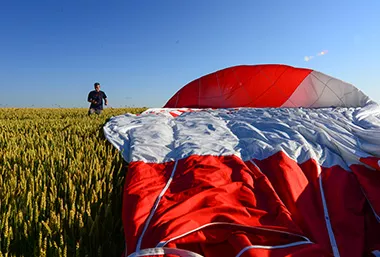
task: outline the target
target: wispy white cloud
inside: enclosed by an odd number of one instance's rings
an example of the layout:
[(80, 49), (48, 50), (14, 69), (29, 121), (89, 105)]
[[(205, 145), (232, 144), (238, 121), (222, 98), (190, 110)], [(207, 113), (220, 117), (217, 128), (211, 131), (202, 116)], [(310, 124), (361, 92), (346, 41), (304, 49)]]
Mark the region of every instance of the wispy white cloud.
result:
[(304, 60), (307, 62), (314, 58), (314, 56), (306, 56), (305, 55)]
[(308, 62), (309, 61), (316, 57), (318, 57), (326, 55), (328, 52), (328, 50), (324, 50), (319, 52), (314, 56), (313, 55), (309, 56), (305, 56), (304, 58), (304, 61)]
[(323, 50), (325, 51), (322, 51), (318, 53), (317, 52), (317, 56), (322, 56), (327, 54), (328, 52), (328, 50)]

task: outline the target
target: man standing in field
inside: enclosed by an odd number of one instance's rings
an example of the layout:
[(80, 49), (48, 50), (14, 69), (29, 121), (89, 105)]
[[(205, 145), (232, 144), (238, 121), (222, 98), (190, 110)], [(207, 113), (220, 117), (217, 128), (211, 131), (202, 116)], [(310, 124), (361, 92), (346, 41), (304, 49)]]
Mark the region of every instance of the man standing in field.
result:
[(92, 103), (91, 104), (88, 113), (88, 115), (90, 115), (94, 113), (98, 114), (102, 114), (101, 113), (103, 109), (103, 98), (106, 106), (107, 104), (108, 106), (108, 100), (106, 95), (105, 92), (101, 91), (100, 88), (100, 83), (96, 82), (94, 85), (94, 89), (96, 90), (91, 91), (88, 95), (88, 102)]

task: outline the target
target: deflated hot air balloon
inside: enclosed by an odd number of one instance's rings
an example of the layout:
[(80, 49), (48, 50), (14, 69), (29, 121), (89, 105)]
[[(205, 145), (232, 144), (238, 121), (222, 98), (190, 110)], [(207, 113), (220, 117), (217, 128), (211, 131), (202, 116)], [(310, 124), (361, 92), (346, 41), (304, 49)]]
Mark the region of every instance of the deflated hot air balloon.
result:
[(163, 108), (150, 109), (140, 115), (127, 114), (111, 118), (104, 127), (105, 136), (120, 152), (129, 165), (124, 187), (122, 218), (126, 243), (125, 256), (316, 256), (367, 256), (379, 254), (380, 248), (380, 106), (354, 86), (316, 71), (282, 65), (249, 65), (231, 67), (206, 75), (191, 82), (183, 87), (171, 97)]
[(166, 103), (165, 108), (191, 107), (204, 108), (260, 107), (306, 107), (310, 108), (335, 106), (336, 107), (356, 107), (366, 105), (370, 100), (368, 97), (352, 85), (319, 72), (308, 69), (299, 68), (283, 65), (256, 65), (250, 66), (237, 66), (228, 68), (206, 75), (191, 82), (182, 88)]

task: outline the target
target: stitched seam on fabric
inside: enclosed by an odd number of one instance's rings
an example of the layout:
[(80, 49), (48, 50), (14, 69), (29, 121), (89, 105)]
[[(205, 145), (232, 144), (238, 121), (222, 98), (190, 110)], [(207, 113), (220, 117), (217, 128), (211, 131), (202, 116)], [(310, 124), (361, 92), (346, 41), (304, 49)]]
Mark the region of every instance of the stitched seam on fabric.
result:
[(308, 242), (313, 243), (307, 237), (289, 232), (278, 230), (273, 229), (250, 226), (239, 224), (230, 223), (222, 222), (213, 222), (215, 223), (211, 223), (205, 224), (199, 227), (172, 238), (166, 241), (162, 241), (158, 243), (156, 247), (163, 247), (167, 244), (173, 241), (181, 238), (195, 232), (207, 227), (217, 225), (226, 225), (236, 227), (244, 228), (261, 230), (279, 233), (282, 233), (299, 237), (305, 239), (305, 242)]
[(220, 93), (220, 97), (219, 95), (220, 99), (222, 95), (222, 90), (220, 86), (219, 78), (218, 77), (218, 73), (216, 72), (215, 74), (216, 78)]
[(236, 256), (237, 257), (239, 257), (247, 251), (251, 249), (278, 249), (290, 247), (302, 245), (307, 244), (312, 244), (312, 242), (300, 241), (301, 242), (296, 242), (288, 244), (282, 245), (272, 246), (254, 245), (248, 246), (242, 249)]
[(144, 228), (141, 234), (137, 243), (136, 250), (136, 252), (139, 252), (141, 247), (143, 237), (155, 212), (157, 209), (160, 201), (163, 196), (170, 185), (173, 179), (176, 169), (178, 162), (179, 161), (176, 161), (170, 177), (167, 182), (165, 186), (160, 193), (155, 202), (145, 223)]
[[(292, 104), (293, 104), (294, 107), (297, 107), (293, 102), (291, 99), (294, 94), (296, 94), (298, 87), (297, 87), (290, 96), (287, 101), (288, 101)], [(299, 86), (303, 84), (301, 83), (305, 83), (303, 82), (308, 83), (306, 82), (305, 82), (308, 77), (309, 79), (309, 77), (311, 73), (311, 71), (301, 82), (299, 85)], [(315, 88), (314, 89), (314, 84), (311, 84), (311, 86), (316, 96), (317, 98), (318, 96), (318, 95)], [(286, 103), (285, 101), (284, 105)]]
[(129, 257), (136, 257), (149, 256), (156, 255), (175, 254), (180, 256), (189, 257), (203, 257), (203, 256), (197, 253), (191, 251), (178, 248), (167, 248), (161, 247), (159, 248), (149, 248), (143, 249), (138, 252), (135, 252), (129, 255)]
[[(285, 204), (283, 203), (282, 199), (278, 196), (277, 192), (273, 189), (273, 192), (280, 201), (284, 208), (285, 208), (289, 215), (291, 215), (291, 214), (288, 209), (287, 209)], [(268, 180), (270, 182), (266, 175), (265, 175), (256, 163), (251, 159), (252, 160), (248, 160), (259, 170), (259, 172), (263, 174), (263, 176), (265, 176)]]
[(202, 80), (198, 79), (198, 106), (200, 106), (201, 92), (201, 81)]
[[(250, 100), (251, 98), (251, 102), (249, 102), (246, 106), (250, 105), (248, 104), (254, 101), (253, 100), (250, 94), (249, 94), (247, 89), (245, 88), (244, 83), (241, 82), (242, 83), (241, 86), (245, 91), (247, 95), (249, 98)], [(238, 83), (240, 82), (240, 78), (239, 75), (238, 77), (235, 71), (235, 69), (233, 69), (233, 72)], [(252, 78), (252, 77), (253, 76), (249, 77)]]
[(317, 99), (311, 106), (310, 104), (310, 107), (314, 105), (320, 98), (323, 94), (324, 91), (326, 87), (330, 89), (331, 91), (336, 97), (344, 106), (345, 108), (346, 106), (346, 105), (339, 97), (334, 90), (327, 85), (330, 81), (334, 79), (334, 78), (331, 77), (327, 82), (328, 83), (325, 83), (321, 80), (315, 75), (312, 73), (310, 74), (313, 76), (319, 81), (326, 86), (323, 89), (321, 94)]
[(359, 186), (368, 203), (377, 221), (380, 223), (380, 216), (377, 214), (368, 198), (364, 190), (361, 186)]
[(178, 91), (177, 95), (176, 102), (174, 107), (176, 108), (178, 104), (179, 98), (180, 91), (179, 93)]
[(330, 243), (333, 251), (334, 257), (338, 257), (340, 256), (339, 251), (335, 238), (329, 216), (328, 211), (326, 200), (324, 194), (323, 186), (322, 181), (322, 173), (319, 166), (319, 182), (321, 195), (324, 212), (325, 220), (328, 233), (330, 239)]
[[(265, 91), (256, 98), (252, 103), (253, 104), (264, 95), (265, 95), (266, 92), (270, 89), (276, 85), (276, 83), (289, 68), (290, 67), (286, 67), (284, 71), (279, 75), (275, 81), (270, 80), (268, 75), (259, 67), (259, 72), (263, 74), (268, 80), (268, 81), (272, 83), (272, 85), (268, 87)], [(250, 102), (249, 104), (251, 104)]]

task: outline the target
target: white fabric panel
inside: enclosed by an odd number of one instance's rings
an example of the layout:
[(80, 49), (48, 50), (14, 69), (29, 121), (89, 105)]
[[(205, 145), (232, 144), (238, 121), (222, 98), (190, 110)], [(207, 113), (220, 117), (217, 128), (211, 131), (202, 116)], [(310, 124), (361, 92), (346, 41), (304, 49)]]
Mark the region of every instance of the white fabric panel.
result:
[(294, 92), (288, 100), (281, 107), (310, 107), (314, 108), (329, 107), (357, 107), (364, 106), (370, 103), (374, 103), (365, 94), (352, 85), (317, 71), (312, 71), (304, 80)]
[(103, 127), (107, 139), (121, 151), (126, 162), (141, 161), (152, 163), (159, 163), (181, 159), (195, 154), (200, 155), (212, 155), (216, 156), (235, 155), (241, 157), (244, 161), (254, 159), (264, 159), (279, 151), (283, 151), (290, 157), (300, 163), (312, 158), (316, 160), (325, 167), (337, 165), (347, 169), (350, 164), (359, 163), (359, 158), (373, 156), (380, 157), (380, 107), (376, 105), (370, 105), (363, 108), (327, 108), (313, 109), (291, 108), (269, 108), (257, 109), (251, 108), (207, 110), (188, 112), (174, 118), (166, 114), (167, 110), (163, 109), (158, 114), (148, 113), (139, 116), (125, 115), (114, 117)]
[(318, 93), (314, 87), (313, 82), (313, 77), (309, 75), (304, 79), (304, 80), (297, 88), (291, 96), (282, 106), (283, 107), (305, 107), (310, 106), (310, 104), (315, 102), (318, 98)]
[(174, 121), (172, 116), (163, 114), (157, 115), (157, 114), (137, 116), (131, 114), (118, 116), (106, 124), (104, 130), (106, 138), (121, 152), (123, 157), (126, 161), (139, 160), (148, 160), (151, 162), (162, 162), (170, 152), (171, 153), (173, 148), (172, 145), (174, 138), (172, 127), (174, 126)]

